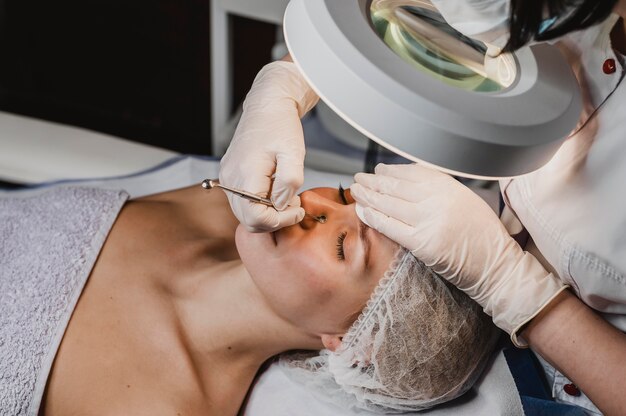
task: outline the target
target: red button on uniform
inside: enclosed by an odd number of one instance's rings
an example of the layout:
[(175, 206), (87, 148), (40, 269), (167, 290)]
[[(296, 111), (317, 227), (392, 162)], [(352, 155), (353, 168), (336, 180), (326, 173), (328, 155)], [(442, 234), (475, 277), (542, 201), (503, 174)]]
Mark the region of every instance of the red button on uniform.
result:
[(575, 384), (571, 383), (570, 384), (566, 384), (563, 388), (566, 393), (571, 396), (576, 396), (574, 397), (580, 396), (581, 392), (580, 391)]
[(616, 72), (616, 64), (615, 60), (611, 58), (606, 60), (603, 65), (603, 72), (606, 74), (612, 74)]

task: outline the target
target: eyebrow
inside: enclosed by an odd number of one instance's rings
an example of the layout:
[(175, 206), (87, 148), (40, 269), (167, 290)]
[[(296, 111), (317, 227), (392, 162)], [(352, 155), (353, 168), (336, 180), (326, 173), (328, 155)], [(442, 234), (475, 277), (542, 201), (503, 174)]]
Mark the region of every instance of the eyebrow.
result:
[(364, 249), (364, 258), (365, 270), (368, 270), (370, 267), (370, 256), (371, 242), (367, 234), (369, 227), (363, 222), (359, 221), (360, 224), (359, 229), (359, 236), (363, 245)]

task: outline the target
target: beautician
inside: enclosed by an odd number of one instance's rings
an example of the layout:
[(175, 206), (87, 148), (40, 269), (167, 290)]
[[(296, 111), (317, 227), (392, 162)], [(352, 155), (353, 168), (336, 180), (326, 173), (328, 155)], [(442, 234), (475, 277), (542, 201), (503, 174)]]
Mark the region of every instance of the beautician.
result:
[[(500, 183), (505, 206), (501, 219), (474, 193), (446, 174), (417, 165), (378, 166), (374, 175), (358, 174), (350, 191), (358, 203), (357, 211), (363, 221), (413, 251), (414, 255), (476, 300), (518, 347), (529, 346), (542, 357), (555, 399), (574, 403), (592, 412), (598, 409), (605, 414), (622, 414), (626, 408), (626, 302), (626, 87), (622, 81), (624, 54), (626, 50), (626, 0), (582, 0), (572, 1), (538, 0), (432, 0), (449, 24), (469, 36), (512, 51), (531, 42), (559, 40), (559, 47), (567, 57), (583, 91), (585, 103), (579, 124), (549, 164), (533, 173)], [(244, 112), (230, 148), (222, 160), (220, 180), (234, 187), (270, 195), (279, 211), (237, 199), (229, 200), (235, 214), (251, 231), (271, 231), (302, 220), (304, 213), (295, 195), (303, 180), (304, 143), (300, 118), (316, 104), (317, 97), (291, 62), (274, 62), (260, 72), (244, 104)]]

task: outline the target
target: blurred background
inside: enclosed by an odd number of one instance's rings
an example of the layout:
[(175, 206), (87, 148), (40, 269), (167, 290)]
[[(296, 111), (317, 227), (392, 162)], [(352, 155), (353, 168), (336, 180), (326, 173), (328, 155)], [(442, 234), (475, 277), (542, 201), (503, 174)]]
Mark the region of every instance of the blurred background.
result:
[[(181, 154), (221, 157), (229, 145), (241, 111), (241, 104), (257, 72), (269, 62), (287, 54), (281, 27), (282, 17), (289, 0), (57, 0), (0, 0), (0, 187), (10, 187), (63, 179), (123, 175), (149, 168)], [(306, 166), (319, 170), (348, 174), (371, 169), (377, 161), (400, 161), (355, 131), (321, 103), (303, 121), (307, 149)]]
[(211, 154), (211, 49), (212, 35), (215, 43), (223, 43), (223, 54), (232, 54), (230, 111), (240, 102), (258, 70), (271, 59), (271, 51), (275, 41), (276, 26), (265, 19), (253, 19), (222, 9), (225, 28), (211, 32), (211, 0), (81, 0), (44, 1), (40, 0), (0, 0), (0, 110), (78, 126), (184, 153)]

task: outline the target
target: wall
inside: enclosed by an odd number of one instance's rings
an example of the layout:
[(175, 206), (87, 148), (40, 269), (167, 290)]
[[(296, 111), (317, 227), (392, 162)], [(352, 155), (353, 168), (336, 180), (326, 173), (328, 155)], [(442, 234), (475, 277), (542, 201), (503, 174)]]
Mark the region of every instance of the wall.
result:
[[(6, 111), (79, 126), (185, 153), (208, 154), (210, 147), (210, 55), (209, 0), (62, 0), (58, 1), (28, 0), (0, 0), (0, 111)], [(233, 23), (235, 37), (234, 58), (236, 65), (234, 94), (236, 101), (244, 96), (257, 70), (268, 60), (274, 33), (274, 26), (237, 18)]]

